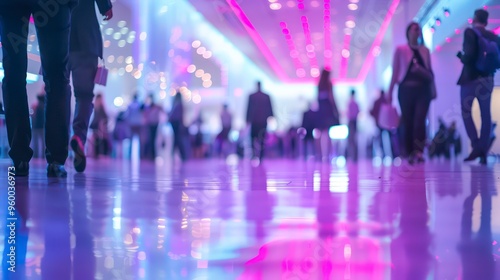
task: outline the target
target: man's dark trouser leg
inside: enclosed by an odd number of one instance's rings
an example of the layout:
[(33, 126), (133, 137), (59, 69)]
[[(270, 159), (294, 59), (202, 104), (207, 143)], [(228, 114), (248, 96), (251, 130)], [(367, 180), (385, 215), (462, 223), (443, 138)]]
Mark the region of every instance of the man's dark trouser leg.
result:
[[(69, 43), (71, 20), (71, 11), (68, 5), (60, 5), (56, 13), (49, 17), (42, 7), (36, 6), (34, 13), (35, 24), (37, 31), (44, 77), (46, 96), (46, 116), (45, 120), (46, 136), (46, 158), (48, 163), (64, 164), (68, 155), (69, 131), (70, 107), (70, 98), (71, 92), (69, 84), (69, 69), (68, 65), (69, 57)], [(45, 15), (45, 17), (41, 16), (36, 15)]]
[(0, 16), (2, 28), (2, 34), (3, 66), (5, 73), (2, 84), (4, 102), (5, 108), (8, 140), (10, 147), (9, 155), (16, 165), (20, 162), (29, 162), (32, 157), (33, 152), (30, 146), (31, 136), (26, 85), (27, 59), (27, 40), (29, 24), (30, 11), (29, 7), (22, 7), (9, 7), (8, 12), (4, 11)]

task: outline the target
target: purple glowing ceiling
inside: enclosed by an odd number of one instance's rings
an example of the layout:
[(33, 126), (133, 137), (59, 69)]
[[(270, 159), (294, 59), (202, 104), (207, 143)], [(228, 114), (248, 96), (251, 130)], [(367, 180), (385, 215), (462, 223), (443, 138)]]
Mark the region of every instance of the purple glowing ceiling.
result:
[(335, 79), (340, 82), (362, 82), (366, 76), (375, 56), (380, 53), (380, 44), (391, 20), (399, 4), (400, 0), (364, 0), (360, 3), (355, 0), (208, 0), (188, 0), (210, 22), (262, 69), (284, 82), (308, 82), (316, 79), (323, 67), (331, 68)]

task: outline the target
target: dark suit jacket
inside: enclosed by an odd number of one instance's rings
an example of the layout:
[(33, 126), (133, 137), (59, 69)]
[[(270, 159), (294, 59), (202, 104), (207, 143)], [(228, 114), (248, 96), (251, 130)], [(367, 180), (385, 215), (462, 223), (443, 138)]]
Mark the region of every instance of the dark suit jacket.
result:
[(273, 111), (271, 101), (269, 95), (262, 92), (257, 92), (250, 95), (249, 97), (247, 111), (247, 118), (246, 116), (247, 123), (250, 123), (251, 125), (266, 126), (268, 117), (273, 116)]
[[(463, 54), (461, 57), (461, 61), (464, 66), (458, 82), (459, 86), (465, 84), (475, 80), (481, 77), (490, 76), (490, 74), (485, 74), (480, 72), (476, 69), (475, 64), (477, 59), (478, 51), (478, 39), (476, 33), (471, 28), (467, 28), (464, 33), (463, 50)], [(500, 49), (500, 38), (492, 32), (487, 30), (482, 27), (478, 27), (482, 35), (487, 39), (492, 41), (496, 41)]]
[[(15, 0), (17, 1), (9, 0), (0, 0), (0, 7), (5, 8), (7, 7), (8, 8), (16, 7), (16, 5), (22, 5), (31, 4), (34, 2), (42, 2), (40, 3), (45, 4), (50, 1), (46, 0), (37, 1), (25, 0)], [(56, 3), (64, 2), (68, 2), (67, 3), (71, 9), (72, 8), (79, 4), (78, 3), (79, 0), (69, 0), (67, 1), (56, 1)]]
[(313, 139), (313, 131), (317, 126), (318, 118), (318, 114), (317, 112), (310, 109), (303, 114), (302, 126), (306, 131), (305, 139)]
[(103, 56), (103, 42), (99, 24), (95, 9), (95, 3), (97, 3), (100, 13), (104, 14), (112, 8), (111, 0), (79, 0), (79, 5), (72, 11), (72, 21), (70, 43), (70, 52), (83, 52), (96, 55), (102, 58)]

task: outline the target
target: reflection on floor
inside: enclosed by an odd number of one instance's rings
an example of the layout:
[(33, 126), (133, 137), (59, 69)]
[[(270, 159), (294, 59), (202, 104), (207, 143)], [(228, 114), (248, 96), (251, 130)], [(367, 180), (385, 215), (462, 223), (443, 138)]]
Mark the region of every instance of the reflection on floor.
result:
[[(7, 187), (3, 188), (0, 206), (3, 279), (105, 279), (271, 279), (423, 279), (500, 279), (500, 217), (500, 200), (497, 195), (500, 175), (499, 165), (483, 166), (450, 162), (434, 162), (413, 166), (398, 162), (388, 165), (365, 161), (340, 165), (288, 160), (268, 160), (256, 167), (249, 161), (225, 161), (221, 160), (189, 161), (183, 164), (167, 162), (159, 164), (102, 159), (90, 162), (86, 174), (75, 174), (71, 168), (68, 179), (46, 179), (44, 162), (32, 161), (30, 179), (16, 178), (15, 211), (9, 211)], [(0, 180), (3, 186), (8, 186), (8, 161), (0, 164)]]

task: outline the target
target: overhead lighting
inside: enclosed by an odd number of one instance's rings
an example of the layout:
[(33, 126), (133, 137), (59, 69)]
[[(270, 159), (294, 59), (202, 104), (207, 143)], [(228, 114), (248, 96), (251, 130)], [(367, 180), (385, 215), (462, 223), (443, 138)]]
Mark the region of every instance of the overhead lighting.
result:
[(440, 18), (436, 18), (435, 20), (435, 24), (436, 26), (440, 26), (441, 25), (441, 21)]
[(270, 9), (273, 10), (280, 10), (282, 6), (280, 3), (273, 3), (271, 4), (270, 5)]
[(351, 28), (345, 28), (344, 30), (344, 34), (347, 35), (352, 35), (353, 31)]
[(312, 69), (311, 67), (310, 73), (312, 77), (319, 77), (320, 72), (318, 68), (314, 67)]
[(346, 27), (349, 28), (354, 28), (356, 25), (354, 21), (353, 20), (349, 20), (345, 22)]
[(350, 56), (350, 51), (346, 49), (343, 49), (341, 53), (344, 58), (349, 58)]
[(198, 40), (196, 40), (192, 42), (192, 46), (193, 48), (197, 48), (201, 46), (201, 42)]
[(358, 5), (353, 3), (349, 4), (348, 5), (348, 9), (353, 11), (358, 9)]
[(303, 68), (300, 68), (296, 70), (296, 75), (299, 77), (305, 77), (306, 72), (305, 71)]
[(443, 12), (445, 17), (449, 17), (450, 15), (450, 10), (447, 8), (445, 8)]

